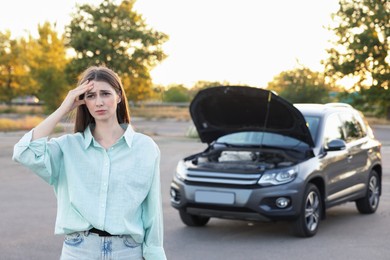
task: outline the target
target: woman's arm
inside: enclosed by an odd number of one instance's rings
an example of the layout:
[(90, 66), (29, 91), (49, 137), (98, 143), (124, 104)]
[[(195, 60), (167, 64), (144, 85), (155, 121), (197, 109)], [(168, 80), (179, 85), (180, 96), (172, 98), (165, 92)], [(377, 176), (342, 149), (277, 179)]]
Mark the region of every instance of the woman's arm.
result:
[(93, 81), (87, 81), (82, 84), (74, 89), (69, 91), (68, 94), (58, 109), (51, 114), (47, 118), (34, 128), (34, 129), (31, 141), (44, 137), (49, 136), (53, 131), (55, 127), (65, 115), (80, 105), (85, 104), (85, 100), (79, 100), (79, 96), (85, 93), (93, 88)]
[(143, 245), (143, 255), (144, 259), (149, 260), (166, 260), (165, 251), (163, 247), (163, 219), (162, 204), (160, 178), (160, 152), (156, 144), (157, 157), (155, 161), (153, 177), (151, 186), (148, 194), (145, 200), (142, 205), (142, 216), (145, 232), (145, 237)]

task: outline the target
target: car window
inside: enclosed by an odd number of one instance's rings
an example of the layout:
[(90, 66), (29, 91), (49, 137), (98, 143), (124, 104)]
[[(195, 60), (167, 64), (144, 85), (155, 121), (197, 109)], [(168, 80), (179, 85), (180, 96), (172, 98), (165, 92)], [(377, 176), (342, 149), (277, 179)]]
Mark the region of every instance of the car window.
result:
[(340, 119), (340, 117), (336, 114), (332, 114), (326, 119), (324, 131), (324, 144), (325, 144), (332, 140), (339, 139), (346, 140), (344, 131), (343, 124)]
[(320, 118), (315, 116), (304, 116), (304, 117), (306, 121), (307, 127), (308, 127), (313, 140), (316, 144), (318, 130), (319, 126)]
[(357, 119), (354, 114), (350, 113), (343, 113), (342, 112), (341, 117), (343, 124), (344, 130), (345, 128), (346, 141), (349, 142), (359, 139), (365, 136), (365, 133), (364, 128), (360, 122)]
[(369, 137), (374, 138), (374, 135), (372, 130), (365, 117), (363, 113), (359, 111), (357, 111), (357, 113), (356, 117), (358, 121), (362, 126), (364, 134), (364, 136), (371, 136)]
[(290, 148), (299, 146), (308, 147), (308, 145), (301, 141), (290, 137), (278, 134), (271, 133), (265, 132), (255, 132), (250, 131), (248, 132), (241, 132), (229, 134), (221, 137), (217, 139), (217, 143), (227, 143), (233, 145), (263, 145), (275, 147), (288, 147)]

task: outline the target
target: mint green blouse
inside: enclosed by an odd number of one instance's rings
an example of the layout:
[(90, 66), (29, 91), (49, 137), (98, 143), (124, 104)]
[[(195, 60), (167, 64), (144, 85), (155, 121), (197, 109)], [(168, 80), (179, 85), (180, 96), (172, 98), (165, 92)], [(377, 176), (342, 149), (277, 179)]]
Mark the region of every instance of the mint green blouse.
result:
[(24, 135), (14, 147), (13, 159), (29, 168), (45, 181), (53, 186), (57, 199), (57, 215), (55, 229), (55, 234), (67, 234), (75, 232), (88, 230), (93, 227), (116, 235), (131, 235), (136, 242), (143, 244), (143, 254), (145, 259), (157, 260), (166, 258), (163, 246), (163, 223), (160, 181), (160, 152), (158, 146), (150, 137), (134, 131), (130, 125), (121, 125), (125, 130), (124, 134), (110, 149), (104, 149), (94, 138), (89, 127), (82, 133), (67, 134), (57, 138), (50, 138), (46, 137), (31, 141), (34, 129)]

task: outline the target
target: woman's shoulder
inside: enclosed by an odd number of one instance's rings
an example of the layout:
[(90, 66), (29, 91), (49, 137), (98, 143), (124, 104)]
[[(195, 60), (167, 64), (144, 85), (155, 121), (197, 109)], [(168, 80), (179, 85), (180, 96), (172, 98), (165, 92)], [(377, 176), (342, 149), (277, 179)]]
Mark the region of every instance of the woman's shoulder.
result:
[(147, 149), (159, 150), (158, 146), (151, 136), (138, 132), (134, 132), (133, 143), (133, 144), (137, 145), (141, 145), (145, 147)]
[(150, 136), (143, 133), (138, 132), (134, 132), (134, 140), (138, 142), (142, 142), (146, 144), (155, 145), (156, 145), (155, 141)]
[(134, 138), (147, 142), (154, 142), (154, 141), (149, 135), (139, 132), (135, 131), (134, 134)]

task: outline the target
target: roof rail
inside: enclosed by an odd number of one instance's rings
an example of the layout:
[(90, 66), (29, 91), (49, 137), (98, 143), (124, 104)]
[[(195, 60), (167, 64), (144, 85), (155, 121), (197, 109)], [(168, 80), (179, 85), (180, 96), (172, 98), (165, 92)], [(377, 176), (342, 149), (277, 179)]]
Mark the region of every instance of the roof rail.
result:
[(326, 103), (325, 106), (332, 107), (342, 107), (347, 108), (351, 108), (353, 107), (349, 104), (345, 103), (331, 102), (333, 103)]

